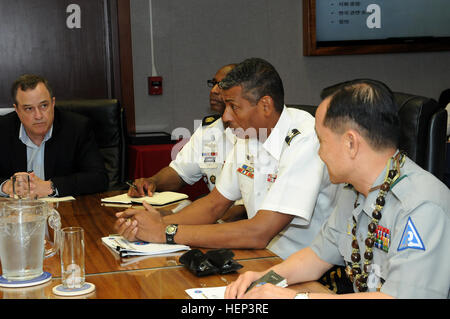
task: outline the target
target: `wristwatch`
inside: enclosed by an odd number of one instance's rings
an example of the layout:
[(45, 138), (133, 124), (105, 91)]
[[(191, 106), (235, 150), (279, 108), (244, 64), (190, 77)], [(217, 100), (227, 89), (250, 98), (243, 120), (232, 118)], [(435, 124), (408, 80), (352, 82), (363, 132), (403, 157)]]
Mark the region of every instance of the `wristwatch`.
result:
[(297, 293), (294, 298), (295, 299), (309, 299), (309, 293), (307, 292), (305, 293)]
[(56, 194), (56, 189), (52, 181), (50, 179), (49, 182), (50, 180), (50, 184), (52, 191), (52, 193), (47, 196), (51, 197), (54, 197)]
[(176, 224), (172, 224), (167, 226), (166, 227), (165, 231), (166, 237), (166, 243), (169, 244), (175, 244), (174, 237), (178, 229), (178, 225)]

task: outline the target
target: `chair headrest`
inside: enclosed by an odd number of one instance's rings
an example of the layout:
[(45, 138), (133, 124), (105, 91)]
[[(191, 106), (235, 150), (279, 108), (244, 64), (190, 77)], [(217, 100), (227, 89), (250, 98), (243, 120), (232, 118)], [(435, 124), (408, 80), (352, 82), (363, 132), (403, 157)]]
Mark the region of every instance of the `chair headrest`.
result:
[(119, 142), (122, 126), (120, 114), (121, 110), (118, 100), (112, 99), (97, 99), (93, 100), (62, 100), (60, 101), (56, 100), (56, 107), (61, 110), (69, 111), (84, 115), (93, 121), (93, 126), (97, 142), (100, 147), (110, 147), (115, 146)]

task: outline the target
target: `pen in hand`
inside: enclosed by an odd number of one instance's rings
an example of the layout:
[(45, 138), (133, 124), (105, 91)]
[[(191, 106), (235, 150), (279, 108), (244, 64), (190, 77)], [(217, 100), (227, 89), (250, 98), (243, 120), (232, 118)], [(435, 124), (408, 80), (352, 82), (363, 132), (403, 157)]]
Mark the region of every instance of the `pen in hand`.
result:
[[(146, 194), (147, 190), (145, 185), (143, 186), (143, 190), (142, 190), (140, 191), (137, 185), (132, 181), (126, 181), (125, 183), (135, 190), (138, 195), (142, 197), (143, 196), (151, 196), (151, 195)], [(142, 191), (142, 193), (140, 192)]]
[(129, 186), (133, 188), (138, 192), (138, 189), (136, 185), (135, 184), (128, 181), (126, 181), (126, 184)]

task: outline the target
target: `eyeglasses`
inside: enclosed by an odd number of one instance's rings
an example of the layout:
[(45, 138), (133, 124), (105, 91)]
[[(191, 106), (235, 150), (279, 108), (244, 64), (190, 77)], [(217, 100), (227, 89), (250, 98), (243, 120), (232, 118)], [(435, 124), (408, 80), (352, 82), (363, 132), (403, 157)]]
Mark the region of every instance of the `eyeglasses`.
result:
[(207, 83), (208, 87), (212, 88), (220, 82), (215, 80), (216, 79), (210, 79), (212, 80), (207, 80)]

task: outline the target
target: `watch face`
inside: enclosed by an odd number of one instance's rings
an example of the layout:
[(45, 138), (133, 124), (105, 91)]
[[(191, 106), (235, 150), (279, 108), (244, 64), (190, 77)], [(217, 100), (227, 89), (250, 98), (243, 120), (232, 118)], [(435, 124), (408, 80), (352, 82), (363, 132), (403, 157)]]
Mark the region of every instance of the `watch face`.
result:
[(177, 226), (173, 225), (168, 225), (166, 228), (166, 233), (170, 235), (176, 234), (175, 233), (177, 229)]

